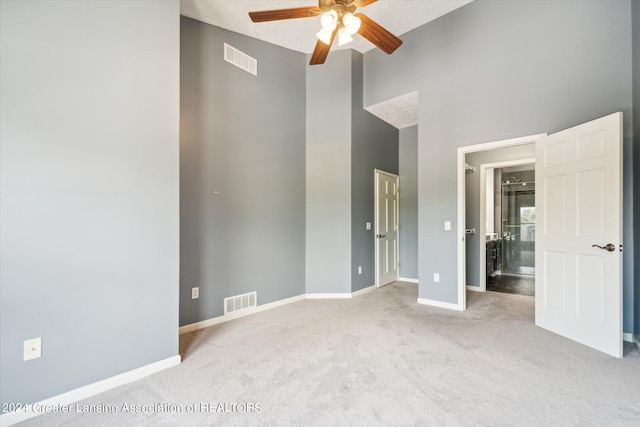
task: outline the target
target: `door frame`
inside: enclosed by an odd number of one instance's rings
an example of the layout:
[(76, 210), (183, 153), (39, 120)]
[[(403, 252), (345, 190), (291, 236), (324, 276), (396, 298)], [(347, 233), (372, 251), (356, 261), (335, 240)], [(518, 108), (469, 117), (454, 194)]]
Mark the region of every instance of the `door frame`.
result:
[(400, 222), (399, 224), (400, 218), (399, 188), (400, 177), (398, 175), (378, 169), (374, 169), (374, 225), (373, 229), (374, 233), (374, 243), (375, 260), (374, 262), (375, 286), (380, 288), (379, 271), (379, 251), (377, 238), (375, 236), (378, 229), (378, 224), (379, 220), (378, 215), (379, 194), (378, 181), (378, 175), (385, 175), (395, 179), (396, 183), (397, 192), (396, 194), (398, 199), (396, 215), (397, 221), (397, 247), (395, 263), (396, 261), (396, 270), (398, 273), (397, 277), (399, 277), (399, 264), (400, 246)]
[[(458, 278), (458, 300), (457, 309), (462, 311), (466, 309), (466, 217), (466, 204), (465, 202), (466, 190), (465, 158), (467, 153), (470, 153), (533, 143), (538, 139), (547, 136), (547, 132), (538, 134), (466, 146), (458, 147), (457, 152), (457, 250)], [(484, 228), (484, 222), (481, 222), (481, 228)]]
[[(482, 239), (481, 236), (486, 236), (486, 169), (490, 169), (503, 168), (528, 164), (535, 164), (535, 157), (515, 160), (482, 164), (480, 166), (480, 210), (479, 221), (480, 221), (478, 234), (479, 238), (479, 287), (466, 285), (468, 290), (483, 292), (486, 291), (486, 239)], [(466, 185), (465, 190), (466, 193)], [(466, 270), (465, 275), (466, 278)]]

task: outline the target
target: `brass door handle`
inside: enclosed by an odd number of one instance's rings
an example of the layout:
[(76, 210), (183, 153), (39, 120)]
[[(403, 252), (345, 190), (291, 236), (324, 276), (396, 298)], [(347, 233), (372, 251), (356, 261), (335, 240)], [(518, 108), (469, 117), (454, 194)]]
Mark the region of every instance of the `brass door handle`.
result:
[(592, 247), (596, 247), (611, 252), (615, 251), (615, 245), (610, 243), (604, 246), (605, 247), (595, 244), (593, 244)]

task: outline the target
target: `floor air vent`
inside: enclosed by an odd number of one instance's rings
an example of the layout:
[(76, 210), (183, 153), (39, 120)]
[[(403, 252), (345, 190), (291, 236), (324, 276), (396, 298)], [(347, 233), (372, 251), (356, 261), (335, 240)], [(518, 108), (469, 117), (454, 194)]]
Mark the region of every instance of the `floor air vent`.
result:
[(224, 298), (224, 315), (234, 312), (257, 306), (257, 291), (231, 297)]
[(252, 74), (257, 76), (257, 60), (251, 57), (231, 46), (225, 43), (224, 46), (224, 60)]

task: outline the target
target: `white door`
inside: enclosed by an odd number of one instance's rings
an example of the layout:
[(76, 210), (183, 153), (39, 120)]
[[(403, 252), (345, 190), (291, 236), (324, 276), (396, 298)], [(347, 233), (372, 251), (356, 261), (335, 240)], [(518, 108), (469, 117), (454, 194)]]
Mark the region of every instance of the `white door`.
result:
[(542, 138), (536, 142), (536, 199), (537, 213), (535, 305), (536, 325), (616, 357), (622, 357), (622, 299), (621, 254), (622, 234), (621, 163), (622, 113), (617, 113)]
[(375, 204), (376, 262), (376, 285), (381, 286), (398, 280), (398, 224), (399, 220), (398, 213), (398, 192), (399, 176), (376, 170), (375, 173), (375, 191), (376, 195)]

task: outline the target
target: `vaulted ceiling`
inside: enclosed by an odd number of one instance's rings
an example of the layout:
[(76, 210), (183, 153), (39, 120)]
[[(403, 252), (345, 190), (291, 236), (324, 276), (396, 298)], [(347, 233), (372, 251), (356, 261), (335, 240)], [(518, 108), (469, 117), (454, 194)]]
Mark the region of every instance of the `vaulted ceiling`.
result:
[[(316, 34), (320, 28), (320, 17), (294, 19), (257, 23), (253, 23), (249, 17), (247, 12), (301, 7), (317, 5), (317, 1), (311, 0), (181, 0), (181, 14), (206, 23), (306, 54), (312, 53), (316, 43)], [(399, 37), (412, 30), (471, 2), (473, 0), (379, 0), (357, 11), (366, 15)], [(416, 125), (418, 118), (418, 92), (414, 92), (371, 106), (366, 106), (367, 110), (398, 129)], [(376, 47), (361, 36), (354, 36), (354, 42), (339, 47), (335, 42), (331, 50), (352, 49), (364, 53)]]
[[(314, 6), (318, 4), (316, 0), (181, 0), (181, 14), (200, 21), (300, 52), (308, 54), (312, 53), (317, 40), (315, 35), (320, 28), (320, 17), (296, 19), (257, 23), (253, 23), (248, 16), (248, 11), (255, 11)], [(468, 3), (472, 0), (378, 0), (378, 1), (358, 10), (396, 35), (399, 36)], [(376, 47), (361, 37), (354, 37), (354, 42), (340, 47), (335, 44), (332, 49), (352, 49), (364, 53)]]

